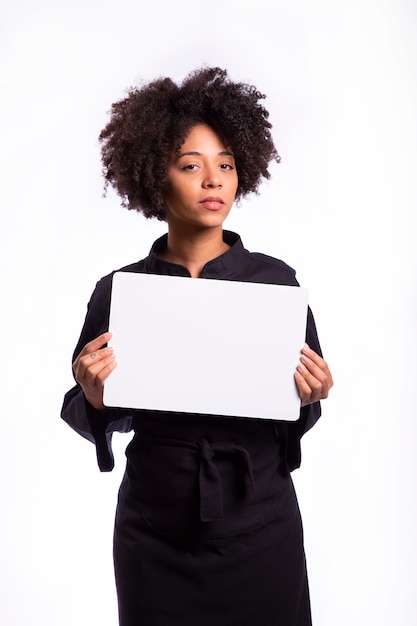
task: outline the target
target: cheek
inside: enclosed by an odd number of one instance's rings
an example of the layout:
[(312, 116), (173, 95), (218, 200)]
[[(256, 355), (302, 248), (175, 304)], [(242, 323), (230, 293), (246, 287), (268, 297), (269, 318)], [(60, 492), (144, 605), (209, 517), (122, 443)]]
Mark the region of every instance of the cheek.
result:
[(176, 188), (171, 185), (169, 189), (162, 195), (163, 203), (167, 206), (174, 206), (178, 204), (178, 202), (181, 202), (181, 195)]
[(191, 181), (187, 180), (176, 180), (174, 176), (172, 180), (169, 181), (169, 185), (164, 195), (165, 198), (172, 203), (183, 202), (193, 191), (194, 186)]
[(231, 184), (231, 186), (233, 189), (233, 194), (236, 195), (238, 187), (238, 179), (237, 172), (232, 186)]

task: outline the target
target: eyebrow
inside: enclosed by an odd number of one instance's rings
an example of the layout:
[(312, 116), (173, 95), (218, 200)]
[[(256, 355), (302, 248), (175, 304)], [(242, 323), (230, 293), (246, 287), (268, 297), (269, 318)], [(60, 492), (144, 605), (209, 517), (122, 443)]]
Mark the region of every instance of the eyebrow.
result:
[[(191, 151), (187, 152), (184, 152), (180, 154), (177, 155), (177, 159), (178, 159), (185, 156), (203, 156), (201, 152), (195, 151)], [(222, 151), (217, 154), (217, 156), (229, 156), (234, 157), (233, 153), (229, 151)]]

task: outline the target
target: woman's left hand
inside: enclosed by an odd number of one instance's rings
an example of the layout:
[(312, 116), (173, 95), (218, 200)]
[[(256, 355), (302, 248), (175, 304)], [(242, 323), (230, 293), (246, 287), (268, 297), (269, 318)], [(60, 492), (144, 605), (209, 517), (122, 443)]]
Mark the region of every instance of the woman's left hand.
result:
[(332, 375), (326, 362), (306, 344), (305, 344), (301, 352), (300, 362), (295, 373), (295, 379), (301, 401), (301, 406), (307, 405), (328, 397), (329, 391), (333, 384)]

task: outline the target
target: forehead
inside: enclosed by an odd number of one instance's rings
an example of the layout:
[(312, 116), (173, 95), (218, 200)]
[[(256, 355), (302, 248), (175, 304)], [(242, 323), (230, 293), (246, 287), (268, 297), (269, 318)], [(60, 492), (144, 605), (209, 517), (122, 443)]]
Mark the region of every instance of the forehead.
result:
[(209, 126), (205, 124), (197, 124), (191, 128), (186, 136), (182, 145), (180, 148), (179, 153), (190, 151), (194, 151), (203, 153), (208, 152), (214, 152), (218, 153), (227, 150), (228, 147), (223, 139)]

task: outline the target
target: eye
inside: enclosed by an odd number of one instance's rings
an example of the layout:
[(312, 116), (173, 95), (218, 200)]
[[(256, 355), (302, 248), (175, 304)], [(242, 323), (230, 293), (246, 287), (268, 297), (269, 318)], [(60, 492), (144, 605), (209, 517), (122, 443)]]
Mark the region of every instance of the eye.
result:
[(198, 167), (196, 164), (191, 164), (193, 163), (185, 165), (180, 169), (183, 171), (194, 171), (199, 168)]
[(224, 170), (233, 170), (234, 168), (231, 164), (225, 163), (224, 163), (220, 165), (220, 168)]

